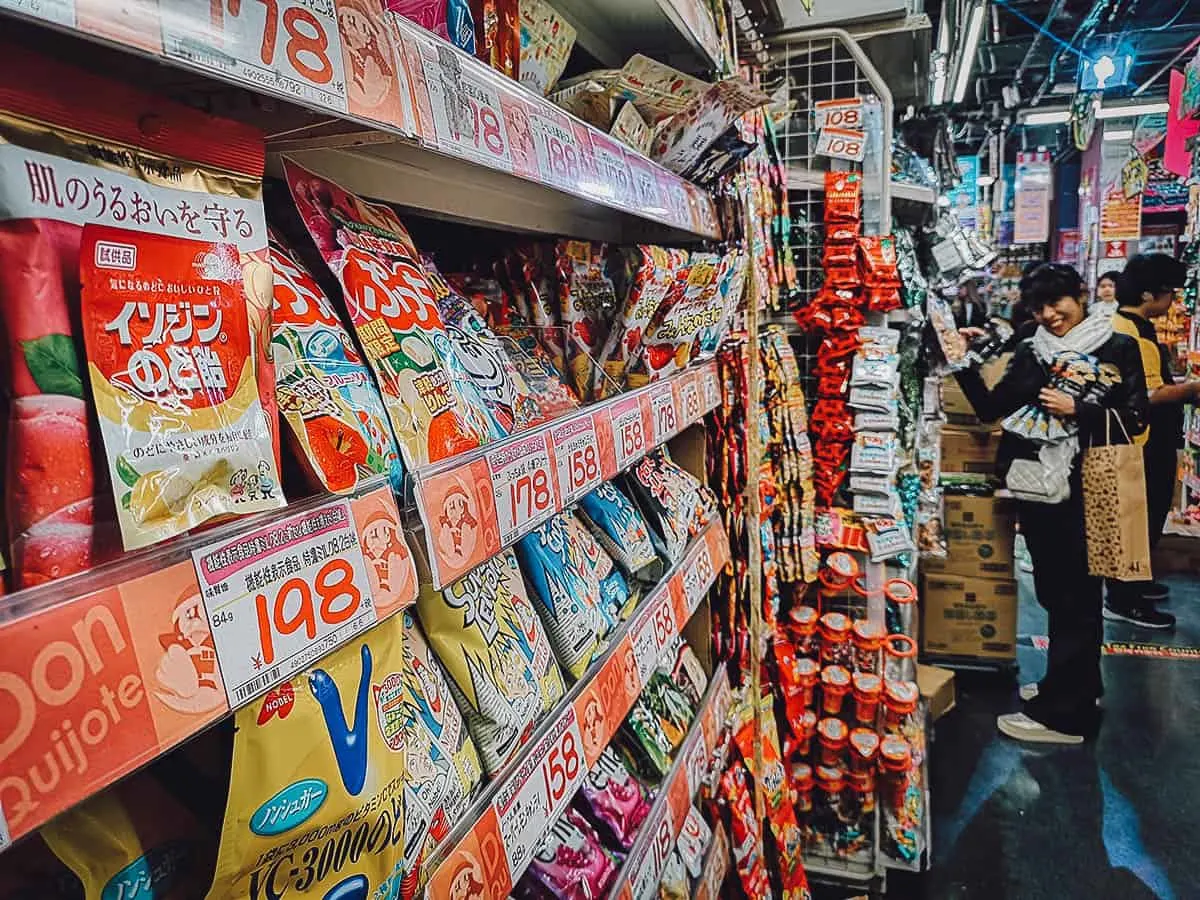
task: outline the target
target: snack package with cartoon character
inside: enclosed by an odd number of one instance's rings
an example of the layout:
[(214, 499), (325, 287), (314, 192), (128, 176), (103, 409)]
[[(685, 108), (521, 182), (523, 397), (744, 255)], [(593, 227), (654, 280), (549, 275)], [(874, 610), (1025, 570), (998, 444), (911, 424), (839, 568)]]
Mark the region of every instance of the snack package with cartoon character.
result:
[(597, 371), (593, 394), (599, 400), (616, 393), (625, 385), (628, 367), (644, 352), (645, 332), (677, 283), (686, 280), (689, 264), (689, 254), (686, 250), (664, 248), (653, 245), (640, 245), (634, 249), (623, 251), (627, 259), (636, 259), (636, 267), (619, 314), (614, 320), (598, 359), (600, 367)]
[(386, 474), (394, 492), (403, 495), (404, 470), (384, 405), (373, 377), (334, 308), (311, 274), (305, 269), (276, 234), (271, 234), (270, 257), (274, 280), (273, 336), (272, 343), (276, 373), (276, 396), (292, 442), (313, 488), (337, 492), (351, 492), (364, 480), (376, 474)]
[(384, 205), (367, 202), (286, 160), (283, 168), (294, 202), (318, 250), (340, 283), (349, 316), (376, 375), (405, 464), (410, 471), (488, 443), (493, 425), (483, 404), (473, 405), (462, 392), (457, 375), (465, 371), (446, 333), (435, 294), (426, 277), (415, 245), (394, 211)]
[[(61, 814), (42, 828), (41, 836), (53, 852), (82, 882), (84, 900), (98, 900), (142, 894), (165, 900), (201, 900), (211, 877), (213, 861), (213, 832), (207, 823), (199, 822), (187, 804), (168, 789), (154, 767), (140, 772)], [(30, 896), (52, 896), (48, 890)]]
[(566, 687), (542, 624), (529, 597), (512, 549), (493, 557), (441, 592), (425, 584), (417, 600), (418, 614), (430, 644), (450, 677), (450, 689), (464, 716), (487, 773), (494, 776), (532, 735), (537, 723), (562, 696)]
[(405, 703), (402, 617), (396, 614), (357, 637), (300, 674), (237, 711), (231, 781), (217, 865), (208, 900), (227, 900), (232, 897), (361, 898), (399, 896), (405, 840)]
[(603, 553), (570, 512), (562, 512), (519, 540), (516, 546), (524, 574), (528, 578), (549, 638), (564, 671), (575, 679), (580, 678), (596, 656), (606, 645), (605, 639), (620, 618), (603, 601), (597, 565), (588, 554), (591, 549)]
[(652, 452), (637, 462), (630, 471), (625, 482), (633, 496), (637, 497), (649, 523), (660, 553), (669, 566), (681, 561), (689, 542), (717, 517), (716, 498), (710, 489), (671, 460), (665, 448)]
[(596, 538), (595, 533), (587, 527), (586, 522), (576, 509), (571, 522), (570, 537), (578, 546), (580, 554), (587, 560), (599, 585), (600, 610), (611, 629), (629, 617), (642, 595), (638, 585), (632, 587), (612, 557)]
[(578, 808), (595, 826), (609, 848), (623, 854), (629, 853), (653, 803), (654, 793), (631, 774), (617, 753), (607, 746), (600, 755), (596, 763), (587, 773), (574, 802)]
[[(1119, 373), (1112, 364), (1101, 363), (1092, 355), (1071, 350), (1062, 350), (1055, 354), (1049, 366), (1049, 388), (1061, 391), (1078, 401), (1098, 403), (1120, 379)], [(1055, 443), (1078, 432), (1076, 419), (1063, 419), (1049, 413), (1037, 402), (1020, 407), (1001, 422), (1002, 429), (1036, 442)]]
[(567, 332), (566, 355), (569, 381), (581, 398), (588, 398), (594, 379), (593, 368), (604, 341), (607, 327), (616, 309), (617, 301), (613, 281), (607, 271), (606, 245), (588, 241), (560, 240), (557, 246), (560, 309), (561, 321)]
[(608, 889), (618, 870), (618, 860), (603, 847), (593, 828), (582, 815), (569, 806), (541, 842), (534, 854), (529, 870), (533, 876), (551, 896), (567, 900), (591, 900), (607, 896)]
[(644, 518), (633, 502), (611, 482), (605, 482), (580, 500), (579, 511), (604, 548), (629, 577), (647, 583), (657, 583), (663, 574), (662, 560), (655, 551), (649, 529)]
[[(14, 587), (29, 587), (80, 571), (135, 548), (171, 536), (213, 517), (282, 506), (276, 462), (274, 383), (269, 354), (271, 285), (261, 196), (264, 148), (260, 133), (3, 41), (0, 60), (0, 171), (13, 174), (0, 185), (0, 330), (4, 334), (8, 404), (4, 449), (7, 530)], [(85, 337), (92, 341), (91, 372), (85, 371)], [(80, 296), (87, 282), (91, 316), (85, 316)], [(221, 133), (219, 143), (198, 137)]]
[(558, 293), (558, 269), (554, 246), (545, 243), (532, 242), (514, 247), (506, 256), (505, 261), (508, 280), (513, 289), (516, 310), (521, 324), (536, 329), (537, 338), (549, 356), (553, 369), (561, 375), (566, 372), (565, 337), (559, 312), (560, 304)]
[(404, 655), (405, 659), (403, 700), (406, 748), (404, 880), (401, 895), (402, 900), (413, 897), (423, 887), (430, 873), (423, 870), (422, 864), (448, 835), (470, 806), (482, 778), (482, 766), (460, 711), (452, 698), (448, 682), (439, 662), (433, 655), (415, 618), (407, 610), (402, 613), (405, 631)]

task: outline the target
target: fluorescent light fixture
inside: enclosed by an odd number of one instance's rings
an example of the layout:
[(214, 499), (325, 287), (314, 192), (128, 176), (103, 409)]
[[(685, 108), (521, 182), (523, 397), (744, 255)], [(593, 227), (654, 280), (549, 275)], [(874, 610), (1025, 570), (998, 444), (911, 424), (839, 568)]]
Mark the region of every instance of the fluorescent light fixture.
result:
[(1111, 130), (1105, 129), (1103, 137), (1103, 141), (1108, 142), (1127, 141), (1133, 138), (1133, 129), (1123, 129)]
[(1059, 109), (1055, 110), (1033, 111), (1021, 113), (1019, 117), (1023, 125), (1039, 125), (1062, 124), (1067, 123), (1070, 119), (1070, 111), (1066, 109)]
[(1169, 102), (1145, 102), (1119, 106), (1102, 106), (1097, 113), (1097, 119), (1107, 119), (1166, 113), (1169, 111)]
[(967, 29), (966, 38), (958, 64), (955, 76), (953, 99), (955, 103), (963, 102), (976, 57), (984, 23), (986, 8), (986, 0), (980, 0), (972, 9)]

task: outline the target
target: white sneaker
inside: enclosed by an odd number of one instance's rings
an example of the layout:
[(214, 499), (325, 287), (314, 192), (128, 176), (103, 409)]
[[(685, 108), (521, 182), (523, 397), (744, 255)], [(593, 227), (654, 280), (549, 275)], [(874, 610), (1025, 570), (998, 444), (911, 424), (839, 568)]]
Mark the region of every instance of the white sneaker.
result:
[(1076, 745), (1084, 743), (1084, 737), (1080, 735), (1072, 735), (1056, 731), (1036, 721), (1022, 713), (1014, 713), (997, 717), (997, 727), (1001, 733), (1015, 740), (1033, 743), (1043, 743), (1067, 745)]
[(1032, 700), (1038, 696), (1039, 692), (1039, 684), (1035, 682), (1026, 684), (1020, 686), (1018, 693), (1021, 700), (1027, 702)]

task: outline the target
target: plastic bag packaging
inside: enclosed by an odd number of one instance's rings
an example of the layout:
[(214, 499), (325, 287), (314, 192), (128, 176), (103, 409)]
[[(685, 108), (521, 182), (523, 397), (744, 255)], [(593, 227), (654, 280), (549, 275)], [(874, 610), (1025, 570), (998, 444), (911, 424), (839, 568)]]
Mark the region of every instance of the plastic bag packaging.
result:
[(570, 382), (580, 397), (587, 397), (594, 379), (593, 362), (598, 356), (605, 338), (607, 325), (611, 320), (617, 304), (614, 284), (606, 269), (606, 250), (603, 244), (585, 241), (561, 240), (557, 246), (557, 262), (560, 281), (559, 290), (561, 322), (567, 330), (567, 362)]
[(347, 310), (376, 376), (405, 464), (410, 471), (487, 443), (491, 424), (485, 407), (471, 405), (460, 391), (455, 374), (464, 371), (445, 332), (436, 297), (425, 276), (413, 241), (393, 210), (380, 204), (369, 203), (285, 160), (285, 173), (294, 201), (318, 250), (341, 284)]
[[(163, 900), (201, 900), (211, 875), (213, 859), (212, 833), (193, 816), (188, 807), (167, 791), (152, 770), (144, 770), (67, 811), (44, 826), (40, 834), (52, 851), (82, 882), (84, 900), (107, 900), (141, 894)], [(28, 896), (49, 897), (52, 893), (47, 889)]]
[(462, 711), (487, 773), (494, 776), (531, 736), (538, 721), (560, 699), (565, 690), (562, 676), (539, 616), (529, 598), (513, 551), (507, 550), (486, 561), (442, 592), (424, 585), (417, 601), (418, 613), (429, 642), (451, 679), (450, 690)]
[(402, 613), (405, 631), (403, 712), (405, 719), (406, 762), (404, 879), (401, 898), (413, 897), (423, 886), (429, 874), (421, 865), (448, 835), (470, 806), (482, 778), (482, 765), (461, 713), (453, 699), (442, 666), (433, 655), (415, 618), (407, 610)]
[[(239, 460), (262, 462), (267, 472), (228, 466), (222, 486), (212, 485), (217, 507), (203, 516), (281, 505), (274, 459), (274, 390), (266, 343), (269, 341), (270, 272), (265, 262), (266, 228), (261, 203), (263, 145), (259, 132), (239, 124), (209, 116), (6, 43), (0, 44), (0, 169), (13, 176), (0, 186), (0, 326), (6, 336), (7, 386), (10, 399), (6, 439), (6, 512), (14, 587), (29, 587), (91, 567), (121, 552), (117, 500), (133, 492), (124, 479), (146, 471), (119, 451), (106, 454), (97, 433), (90, 379), (84, 372), (81, 321), (81, 243), (87, 226), (120, 228), (135, 239), (118, 241), (99, 261), (116, 284), (136, 283), (140, 266), (157, 263), (153, 254), (138, 254), (138, 243), (163, 239), (191, 241), (227, 262), (230, 293), (239, 294), (244, 332), (230, 337), (242, 346), (253, 388), (237, 395), (249, 405), (258, 404), (245, 420), (254, 433)], [(198, 294), (180, 295), (174, 310), (147, 295), (144, 308), (135, 303), (126, 325), (141, 337), (162, 313), (161, 332), (185, 332), (190, 323), (191, 339), (173, 337), (176, 379), (195, 385), (195, 333), (212, 329), (214, 306)], [(131, 373), (157, 390), (172, 375), (163, 341), (144, 349)], [(233, 502), (231, 478), (265, 475), (274, 497)], [(186, 505), (192, 496), (180, 481), (159, 475), (138, 492)], [(165, 535), (142, 535), (129, 509), (121, 509), (121, 524), (131, 547)], [(108, 420), (105, 442), (111, 451), (127, 436), (118, 423)], [(133, 422), (127, 438), (141, 442), (144, 421)], [(171, 480), (166, 493), (147, 489)], [(231, 388), (243, 371), (227, 372)], [(143, 130), (142, 123), (154, 121), (156, 130)]]
[(640, 828), (650, 811), (654, 794), (630, 773), (617, 753), (612, 748), (604, 748), (595, 765), (587, 773), (575, 803), (594, 824), (610, 848), (622, 854), (628, 853), (637, 837)]
[(530, 864), (530, 873), (552, 896), (566, 900), (591, 900), (607, 896), (608, 888), (617, 872), (617, 861), (602, 845), (593, 828), (575, 809), (568, 807), (539, 845)]
[(509, 326), (499, 330), (497, 335), (539, 407), (541, 421), (548, 421), (578, 408), (579, 400), (563, 382), (551, 356), (536, 333), (537, 329), (520, 326)]
[(405, 842), (405, 738), (403, 617), (392, 616), (326, 657), (316, 665), (237, 711), (231, 784), (210, 900), (271, 895), (303, 898), (398, 896)]
[(543, 96), (551, 91), (565, 68), (576, 38), (576, 31), (551, 5), (540, 0), (519, 0), (520, 26), (520, 82), (536, 94)]
[(579, 506), (580, 513), (607, 552), (628, 576), (649, 583), (656, 583), (663, 575), (662, 561), (655, 551), (649, 529), (643, 516), (634, 504), (611, 482), (606, 482), (581, 499)]
[(680, 634), (665, 648), (657, 670), (666, 674), (694, 707), (698, 707), (707, 687), (708, 679), (703, 667), (695, 652)]
[(310, 273), (306, 271), (273, 233), (269, 252), (274, 276), (273, 350), (276, 373), (276, 392), (279, 408), (313, 488), (351, 493), (364, 478), (386, 473), (394, 493), (403, 494), (404, 470), (385, 409), (372, 375), (334, 309)]
[(693, 252), (690, 257), (686, 272), (681, 274), (647, 327), (643, 339), (643, 350), (638, 360), (630, 364), (628, 381), (631, 386), (638, 387), (685, 367), (692, 357), (694, 342), (701, 329), (713, 326), (724, 320), (726, 297), (721, 294), (721, 276), (728, 259), (745, 260), (740, 254), (734, 253), (727, 258), (712, 252)]
[(10, 900), (85, 900), (83, 884), (78, 877), (52, 852), (40, 833), (34, 833), (23, 839), (19, 847), (7, 851), (0, 867), (0, 896)]
[(649, 523), (661, 554), (669, 566), (677, 563), (686, 551), (689, 540), (699, 534), (717, 515), (716, 499), (711, 490), (671, 460), (664, 448), (649, 454), (638, 461), (630, 471), (626, 483), (637, 497)]

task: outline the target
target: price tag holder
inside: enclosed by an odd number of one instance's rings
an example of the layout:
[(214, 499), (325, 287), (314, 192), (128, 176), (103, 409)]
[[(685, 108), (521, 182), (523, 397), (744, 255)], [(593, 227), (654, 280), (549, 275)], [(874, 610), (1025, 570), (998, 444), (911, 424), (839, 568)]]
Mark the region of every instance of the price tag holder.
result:
[(701, 396), (701, 387), (698, 376), (692, 375), (685, 378), (680, 386), (680, 405), (682, 413), (681, 419), (683, 425), (689, 425), (699, 420), (704, 413)]
[(358, 536), (349, 503), (343, 499), (191, 552), (230, 707), (235, 709), (282, 680), (287, 680), (360, 632), (374, 625), (377, 619)]
[(635, 194), (632, 176), (626, 161), (626, 154), (620, 144), (604, 135), (595, 132), (591, 137), (593, 156), (597, 172), (599, 183), (610, 187), (613, 195), (607, 199), (611, 202), (631, 210), (635, 205)]
[(639, 213), (644, 216), (661, 217), (666, 211), (665, 204), (653, 166), (645, 159), (632, 151), (627, 150), (625, 154), (627, 164), (632, 178), (633, 200)]
[(664, 590), (654, 597), (641, 617), (631, 629), (631, 634), (640, 684), (645, 685), (661, 660), (665, 646), (678, 635), (679, 630), (669, 592)]
[(487, 457), (493, 490), (502, 546), (507, 546), (553, 515), (562, 506), (558, 501), (546, 433), (537, 433), (490, 450)]
[(861, 97), (854, 98), (817, 101), (813, 107), (816, 130), (822, 130), (827, 128), (844, 129), (855, 131), (861, 131), (863, 127), (863, 102)]
[(715, 579), (715, 567), (707, 541), (701, 541), (697, 545), (682, 569), (683, 588), (689, 615), (695, 612), (706, 595), (709, 587)]
[(709, 365), (704, 368), (700, 374), (705, 411), (710, 411), (718, 406), (721, 401), (721, 391), (718, 371), (715, 366)]
[(586, 412), (563, 424), (551, 428), (551, 443), (553, 447), (559, 491), (563, 506), (569, 506), (588, 493), (604, 480), (603, 462), (600, 445), (592, 415)]
[(667, 214), (672, 224), (688, 230), (692, 229), (692, 221), (690, 205), (682, 180), (672, 175), (664, 169), (656, 171), (660, 193), (664, 200), (667, 210)]
[(261, 88), (299, 98), (308, 103), (343, 112), (348, 109), (342, 42), (338, 25), (338, 12), (334, 0), (213, 0), (204, 7), (204, 15), (197, 15), (197, 5), (189, 0), (159, 0), (165, 55), (181, 59)]
[(573, 191), (578, 192), (583, 181), (583, 157), (570, 120), (562, 111), (540, 104), (531, 106), (528, 117), (539, 168), (543, 182)]
[(643, 403), (643, 395), (637, 394), (619, 399), (611, 405), (611, 423), (617, 471), (624, 470), (646, 452), (651, 437)]
[(865, 156), (865, 133), (858, 131), (830, 127), (821, 131), (815, 151), (816, 154), (838, 159), (857, 162), (862, 162)]
[(675, 399), (674, 386), (669, 381), (650, 388), (650, 399), (654, 438), (654, 445), (660, 445), (673, 436), (680, 430), (680, 423)]
[(588, 768), (583, 753), (583, 743), (574, 709), (569, 707), (550, 730), (525, 755), (523, 764), (499, 790), (491, 805), (497, 817), (510, 873), (517, 875), (525, 870), (549, 826), (562, 813), (583, 780)]
[(422, 43), (421, 57), (439, 148), (452, 155), (469, 159), (492, 168), (511, 172), (513, 167), (502, 104), (498, 91), (478, 73), (463, 67), (461, 61), (452, 48)]

